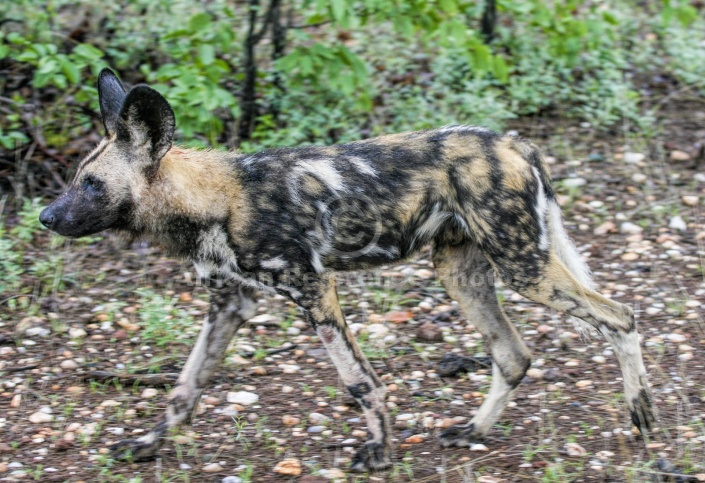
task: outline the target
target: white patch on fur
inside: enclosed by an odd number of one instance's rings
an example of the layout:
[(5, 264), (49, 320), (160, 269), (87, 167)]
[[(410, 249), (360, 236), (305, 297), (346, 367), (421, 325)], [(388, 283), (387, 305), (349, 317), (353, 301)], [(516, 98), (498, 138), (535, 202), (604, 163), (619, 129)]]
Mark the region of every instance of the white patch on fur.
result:
[[(578, 252), (574, 244), (567, 234), (563, 225), (562, 216), (560, 206), (553, 200), (548, 205), (548, 214), (550, 238), (551, 247), (575, 279), (587, 288), (594, 290), (595, 284), (591, 276), (589, 268)], [(577, 332), (583, 337), (587, 338), (597, 334), (597, 330), (592, 326), (580, 319), (573, 317), (569, 318)]]
[(437, 129), (438, 133), (466, 132), (483, 133), (491, 132), (489, 129), (481, 127), (476, 126), (462, 125), (448, 125)]
[(580, 255), (571, 239), (568, 236), (563, 226), (561, 210), (559, 205), (553, 200), (548, 207), (551, 244), (555, 252), (563, 263), (581, 284), (591, 289), (595, 288), (589, 268)]
[(370, 165), (368, 161), (362, 158), (358, 157), (351, 157), (347, 158), (350, 162), (360, 173), (374, 177), (377, 177), (377, 171)]
[(297, 204), (301, 203), (301, 198), (299, 192), (299, 178), (303, 175), (310, 175), (314, 177), (335, 193), (341, 191), (346, 191), (342, 175), (334, 168), (332, 160), (328, 159), (317, 159), (313, 160), (304, 160), (297, 162), (287, 183), (291, 198)]
[(285, 292), (294, 300), (299, 300), (300, 298), (303, 294), (295, 288), (281, 284), (278, 284), (276, 287), (277, 290)]
[(399, 255), (399, 251), (398, 247), (393, 247), (383, 248), (375, 244), (370, 244), (360, 251), (361, 254), (366, 255), (381, 255), (391, 259), (396, 259)]
[(330, 189), (335, 192), (345, 190), (343, 178), (333, 165), (332, 159), (319, 159), (317, 160), (307, 160), (299, 161), (295, 170), (300, 173), (308, 173), (319, 179), (322, 182)]
[(549, 241), (548, 230), (546, 222), (547, 204), (547, 200), (544, 188), (539, 171), (536, 167), (531, 167), (538, 184), (538, 190), (536, 204), (534, 208), (537, 214), (539, 224), (540, 234), (539, 242), (538, 246), (540, 250), (545, 251), (549, 249)]
[(282, 256), (277, 256), (277, 257), (261, 261), (260, 264), (263, 268), (268, 269), (277, 270), (282, 269), (288, 266), (288, 262), (281, 257)]
[(312, 248), (311, 257), (311, 263), (315, 271), (319, 274), (324, 273), (325, 269), (321, 261), (321, 255), (317, 250), (313, 249)]
[(468, 225), (465, 219), (463, 216), (455, 212), (454, 217), (455, 221), (460, 225), (464, 232), (468, 235), (470, 235), (470, 230)]
[(240, 164), (244, 167), (249, 167), (256, 163), (264, 163), (269, 162), (276, 161), (274, 157), (268, 156), (246, 156), (240, 160)]
[[(158, 434), (150, 431), (145, 435), (138, 438), (137, 439), (138, 442), (143, 443), (147, 445), (151, 445), (156, 441), (157, 437), (161, 437), (162, 436)], [(171, 425), (170, 426), (168, 421), (167, 424), (170, 427), (177, 424), (186, 417), (184, 416), (185, 417)]]
[(198, 241), (199, 251), (198, 258), (203, 259), (220, 258), (228, 261), (232, 267), (237, 267), (237, 260), (236, 255), (232, 249), (229, 248), (227, 236), (222, 227), (215, 225), (208, 230), (201, 233)]
[(632, 407), (632, 401), (638, 397), (640, 391), (643, 387), (643, 383), (646, 379), (647, 372), (643, 361), (638, 332), (635, 330), (626, 333), (619, 331), (615, 332), (607, 328), (600, 330), (612, 346), (619, 361), (622, 372), (625, 394), (625, 399), (630, 408)]
[(499, 418), (514, 394), (514, 391), (505, 380), (501, 370), (497, 364), (493, 362), (492, 367), (492, 379), (490, 389), (483, 402), (471, 422), (474, 426), (474, 430), (479, 434), (486, 435)]
[[(254, 277), (245, 277), (240, 272), (237, 263), (236, 255), (232, 250), (227, 243), (227, 237), (220, 227), (215, 226), (202, 234), (199, 240), (200, 244), (200, 251), (194, 262), (194, 267), (200, 279), (207, 280), (212, 276), (253, 288), (262, 290), (268, 293), (274, 293), (273, 287), (262, 283)], [(225, 264), (219, 265), (209, 261), (209, 258), (214, 258), (213, 255), (222, 260), (226, 260)]]
[(436, 203), (431, 213), (421, 226), (416, 230), (414, 242), (420, 239), (429, 239), (436, 235), (442, 226), (452, 215), (451, 212), (441, 211), (439, 203)]

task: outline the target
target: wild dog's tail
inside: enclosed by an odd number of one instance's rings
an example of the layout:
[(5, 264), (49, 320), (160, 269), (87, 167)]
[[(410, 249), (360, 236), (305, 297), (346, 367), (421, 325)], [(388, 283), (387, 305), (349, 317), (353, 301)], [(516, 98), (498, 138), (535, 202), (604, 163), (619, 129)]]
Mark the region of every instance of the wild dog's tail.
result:
[(590, 289), (595, 288), (589, 268), (578, 252), (573, 242), (567, 234), (563, 225), (561, 210), (552, 187), (550, 173), (545, 159), (537, 147), (530, 143), (530, 150), (527, 154), (528, 160), (535, 169), (543, 187), (546, 206), (550, 246), (568, 269), (579, 282)]
[[(539, 194), (545, 198), (543, 202), (539, 200), (539, 205), (543, 204), (547, 219), (548, 237), (547, 241), (550, 247), (577, 281), (587, 288), (594, 290), (595, 285), (589, 268), (577, 250), (575, 245), (564, 228), (561, 210), (552, 187), (550, 175), (546, 161), (538, 148), (532, 145), (527, 157), (540, 181), (543, 188)], [(574, 317), (569, 317), (576, 331), (586, 338), (597, 334), (596, 330), (585, 322)]]

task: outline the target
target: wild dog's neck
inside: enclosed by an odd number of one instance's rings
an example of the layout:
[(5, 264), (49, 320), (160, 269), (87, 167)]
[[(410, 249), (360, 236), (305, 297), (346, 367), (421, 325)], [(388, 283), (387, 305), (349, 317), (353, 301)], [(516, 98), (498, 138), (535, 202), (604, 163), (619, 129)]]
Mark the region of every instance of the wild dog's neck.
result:
[(243, 200), (243, 192), (235, 163), (229, 160), (235, 154), (226, 152), (202, 151), (173, 147), (161, 161), (160, 167), (153, 181), (140, 190), (136, 204), (135, 222), (138, 226), (136, 230), (153, 241), (166, 247), (171, 253), (192, 258), (191, 251), (196, 249), (203, 230), (216, 224), (225, 225), (228, 231), (238, 226), (247, 214)]

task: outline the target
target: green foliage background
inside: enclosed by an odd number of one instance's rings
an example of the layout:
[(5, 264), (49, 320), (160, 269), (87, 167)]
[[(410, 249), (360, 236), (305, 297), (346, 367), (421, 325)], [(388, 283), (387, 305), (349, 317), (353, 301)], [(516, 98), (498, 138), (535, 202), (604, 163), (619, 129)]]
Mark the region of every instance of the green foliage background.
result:
[(204, 145), (222, 143), (248, 151), (270, 146), (340, 142), (386, 133), (464, 123), (500, 128), (513, 117), (528, 115), (571, 116), (603, 129), (626, 119), (638, 129), (653, 123), (652, 100), (642, 87), (654, 75), (689, 89), (705, 91), (705, 22), (701, 13), (686, 0), (639, 1), (535, 0), (497, 0), (498, 19), (494, 38), (487, 42), (479, 32), (485, 2), (457, 0), (280, 0), (282, 21), (288, 26), (284, 57), (273, 58), (269, 31), (265, 31), (256, 51), (256, 99), (258, 115), (250, 137), (239, 139), (236, 127), (242, 112), (240, 98), (245, 71), (244, 46), (248, 33), (250, 12), (258, 14), (257, 28), (267, 14), (268, 0), (191, 2), (167, 0), (134, 0), (115, 3), (92, 0), (16, 0), (4, 3), (0, 37), (1, 95), (0, 146), (9, 151), (25, 149), (33, 140), (45, 148), (64, 148), (68, 142), (94, 131), (98, 123), (96, 75), (105, 65), (114, 68), (128, 85), (145, 82), (160, 90), (174, 106), (182, 141)]

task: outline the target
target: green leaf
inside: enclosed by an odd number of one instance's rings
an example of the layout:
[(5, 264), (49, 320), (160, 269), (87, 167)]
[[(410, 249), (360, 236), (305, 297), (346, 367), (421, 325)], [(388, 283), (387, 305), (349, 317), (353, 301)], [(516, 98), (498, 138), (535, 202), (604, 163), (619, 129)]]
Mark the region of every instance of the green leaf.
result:
[(37, 71), (38, 74), (48, 74), (53, 73), (59, 69), (59, 64), (55, 59), (49, 58), (45, 58), (40, 61)]
[(16, 56), (16, 60), (20, 61), (21, 62), (33, 62), (38, 60), (39, 56), (37, 52), (32, 50), (27, 50), (23, 52)]
[(689, 5), (682, 5), (677, 8), (675, 12), (676, 17), (683, 26), (688, 26), (698, 18), (698, 14), (697, 10), (693, 7)]
[(504, 83), (508, 82), (509, 76), (509, 69), (503, 57), (499, 56), (494, 56), (493, 62), (494, 72), (495, 77), (501, 82)]
[(620, 23), (619, 22), (615, 15), (608, 11), (603, 11), (602, 14), (604, 20), (608, 23), (612, 25), (616, 26)]
[(346, 5), (345, 0), (331, 0), (330, 5), (331, 11), (333, 18), (336, 22), (341, 23), (344, 21), (346, 14)]
[(188, 36), (191, 32), (190, 30), (184, 29), (178, 29), (170, 32), (161, 37), (161, 40), (170, 40), (175, 38), (184, 37)]
[(61, 70), (69, 82), (74, 85), (79, 83), (81, 79), (80, 73), (80, 69), (73, 63), (70, 60), (66, 59), (61, 61)]
[(188, 28), (190, 31), (194, 33), (202, 30), (209, 26), (211, 22), (211, 17), (208, 13), (202, 12), (194, 15), (189, 19)]
[(212, 45), (208, 44), (202, 44), (198, 46), (198, 57), (203, 65), (208, 65), (212, 64), (215, 59), (215, 49)]
[(441, 10), (450, 14), (454, 14), (457, 13), (458, 9), (457, 2), (454, 0), (439, 0), (438, 3)]
[(88, 60), (96, 60), (100, 59), (105, 55), (102, 51), (93, 46), (89, 44), (80, 44), (74, 48), (72, 53)]
[(313, 69), (312, 60), (310, 56), (304, 56), (300, 58), (299, 66), (301, 71), (301, 75), (307, 76), (311, 74), (313, 74)]

